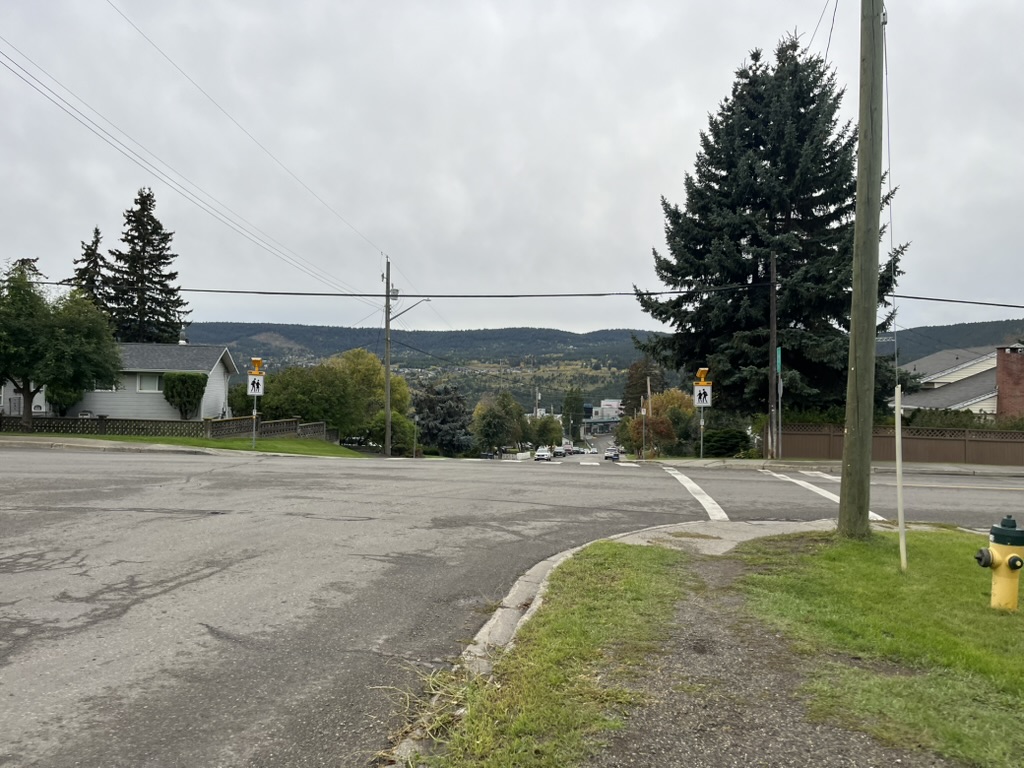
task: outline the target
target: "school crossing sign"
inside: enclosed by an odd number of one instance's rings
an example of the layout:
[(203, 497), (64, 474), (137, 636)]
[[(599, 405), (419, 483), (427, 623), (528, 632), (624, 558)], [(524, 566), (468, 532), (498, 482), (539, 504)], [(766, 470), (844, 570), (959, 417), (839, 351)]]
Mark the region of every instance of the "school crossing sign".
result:
[(706, 381), (706, 377), (708, 373), (709, 368), (700, 368), (697, 372), (698, 381), (694, 381), (693, 400), (695, 407), (700, 408), (712, 407), (712, 381)]
[(263, 362), (261, 358), (251, 358), (253, 368), (249, 371), (248, 380), (247, 395), (253, 397), (261, 397), (264, 393), (264, 374), (261, 368)]

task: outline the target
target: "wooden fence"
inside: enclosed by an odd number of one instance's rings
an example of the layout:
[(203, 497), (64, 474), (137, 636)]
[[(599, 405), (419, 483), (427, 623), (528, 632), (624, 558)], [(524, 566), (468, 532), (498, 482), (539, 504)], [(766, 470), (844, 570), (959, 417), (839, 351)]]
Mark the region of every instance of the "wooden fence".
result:
[[(87, 437), (91, 435), (110, 435), (152, 437), (183, 437), (216, 439), (251, 435), (253, 430), (253, 416), (224, 419), (205, 419), (201, 421), (118, 419), (101, 416), (94, 418), (33, 417), (31, 433), (56, 434)], [(257, 437), (288, 437), (337, 441), (337, 430), (329, 430), (324, 422), (305, 423), (296, 418), (264, 421), (257, 416)], [(0, 431), (7, 433), (26, 432), (19, 417), (0, 417)]]
[[(903, 460), (909, 462), (1000, 465), (1007, 466), (1024, 466), (1024, 432), (1013, 432), (989, 430), (920, 428), (904, 427), (902, 431)], [(835, 425), (783, 424), (781, 458), (841, 460), (842, 456), (844, 427)], [(895, 461), (895, 427), (874, 427), (872, 441), (872, 459), (879, 461)]]

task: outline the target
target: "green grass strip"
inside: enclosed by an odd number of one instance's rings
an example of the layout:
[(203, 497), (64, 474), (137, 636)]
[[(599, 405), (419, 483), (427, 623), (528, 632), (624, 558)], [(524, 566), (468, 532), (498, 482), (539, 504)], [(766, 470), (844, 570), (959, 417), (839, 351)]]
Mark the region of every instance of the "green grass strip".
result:
[[(254, 449), (252, 437), (213, 439), (163, 436), (158, 437), (115, 435), (71, 435), (32, 433), (31, 437), (57, 440), (74, 438), (115, 442), (179, 446), (188, 447), (261, 452), (316, 456), (354, 458), (363, 458), (367, 455), (323, 440), (291, 438), (257, 438)], [(7, 436), (16, 436), (15, 433), (3, 433)]]
[(513, 648), (497, 660), (491, 679), (473, 678), (459, 691), (463, 712), (446, 733), (435, 733), (447, 746), (445, 754), (433, 757), (428, 764), (437, 768), (476, 766), (492, 768), (564, 768), (580, 763), (591, 751), (595, 735), (621, 726), (623, 709), (637, 700), (635, 695), (622, 686), (622, 675), (658, 648), (665, 637), (682, 590), (682, 553), (665, 549), (601, 542), (588, 547), (553, 572), (542, 606), (521, 631)]
[(1019, 725), (1024, 683), (1024, 616), (989, 608), (991, 571), (977, 567), (972, 555), (987, 542), (984, 536), (951, 530), (908, 533), (908, 572), (900, 572), (896, 534), (876, 534), (866, 541), (845, 541), (822, 535), (757, 540), (743, 545), (736, 553), (757, 571), (740, 582), (755, 613), (786, 632), (805, 653), (846, 656), (835, 663), (822, 663), (808, 689), (813, 714), (863, 729), (887, 741), (905, 747), (921, 746), (980, 767), (1019, 768), (1024, 755), (1024, 728)]

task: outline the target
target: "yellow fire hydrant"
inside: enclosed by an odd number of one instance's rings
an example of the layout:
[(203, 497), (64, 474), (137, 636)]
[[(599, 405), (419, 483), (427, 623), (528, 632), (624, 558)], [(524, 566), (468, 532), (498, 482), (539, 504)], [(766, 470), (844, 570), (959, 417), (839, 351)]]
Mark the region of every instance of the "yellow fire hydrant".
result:
[(1014, 517), (1007, 515), (999, 525), (991, 526), (989, 538), (990, 547), (980, 549), (974, 557), (980, 566), (992, 568), (991, 608), (1012, 611), (1018, 611), (1018, 596), (1020, 572), (1024, 565), (1024, 529), (1018, 529)]

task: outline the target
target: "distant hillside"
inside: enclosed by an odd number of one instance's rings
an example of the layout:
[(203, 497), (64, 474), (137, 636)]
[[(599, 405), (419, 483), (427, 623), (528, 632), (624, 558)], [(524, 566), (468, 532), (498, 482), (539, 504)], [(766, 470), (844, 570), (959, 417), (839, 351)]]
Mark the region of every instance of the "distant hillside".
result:
[[(632, 337), (646, 338), (651, 332), (625, 329), (604, 330), (581, 334), (549, 329), (526, 328), (464, 331), (392, 331), (392, 358), (396, 365), (420, 368), (477, 363), (539, 366), (551, 363), (577, 362), (611, 368), (625, 369), (638, 358)], [(271, 369), (300, 364), (311, 364), (353, 348), (364, 348), (384, 357), (384, 334), (382, 329), (280, 324), (197, 322), (189, 326), (187, 334), (193, 343), (222, 344), (230, 348), (237, 361), (244, 362), (251, 356), (263, 357)], [(910, 362), (942, 350), (1014, 343), (1024, 338), (1024, 319), (903, 328), (895, 334), (901, 363)], [(893, 354), (893, 342), (879, 342), (878, 354)]]
[[(534, 327), (467, 331), (392, 331), (392, 362), (415, 387), (442, 378), (454, 382), (472, 404), (485, 392), (507, 388), (528, 411), (534, 407), (534, 393), (540, 390), (543, 407), (559, 409), (566, 388), (579, 387), (588, 403), (622, 396), (626, 368), (640, 357), (632, 337), (646, 339), (650, 332), (624, 329), (605, 330), (582, 334)], [(384, 357), (384, 334), (382, 329), (255, 323), (193, 323), (186, 332), (192, 343), (226, 345), (243, 371), (252, 357), (262, 357), (270, 371), (297, 365), (310, 365), (353, 348), (363, 348)], [(1024, 319), (913, 328), (896, 332), (900, 364), (905, 364), (942, 350), (1008, 344), (1024, 338)], [(892, 354), (893, 342), (878, 343), (879, 354)], [(678, 384), (676, 372), (668, 372), (670, 385)]]
[[(462, 331), (392, 331), (392, 362), (399, 366), (421, 368), (450, 365), (466, 365), (477, 362), (518, 366), (522, 364), (534, 366), (574, 361), (614, 368), (626, 368), (639, 357), (631, 337), (647, 338), (648, 332), (619, 329), (579, 334), (549, 329), (527, 328)], [(252, 356), (262, 357), (271, 369), (300, 364), (310, 364), (353, 348), (364, 348), (384, 357), (384, 333), (382, 329), (353, 328), (300, 325), (208, 322), (191, 324), (186, 332), (192, 343), (228, 345), (237, 361), (245, 362)]]
[[(1024, 339), (1024, 319), (955, 324), (940, 326), (925, 326), (900, 330), (895, 333), (899, 362), (902, 365), (946, 349), (961, 349), (982, 346), (998, 346), (1006, 344), (1012, 344)], [(892, 342), (878, 343), (879, 354), (892, 355), (894, 346)]]
[[(456, 384), (469, 403), (475, 404), (484, 393), (507, 389), (526, 410), (533, 410), (536, 392), (540, 392), (543, 408), (559, 410), (567, 388), (579, 387), (586, 402), (599, 403), (601, 399), (622, 397), (626, 369), (639, 358), (632, 336), (645, 339), (649, 332), (618, 329), (579, 334), (549, 329), (511, 328), (507, 329), (464, 331), (392, 331), (392, 362), (412, 386), (422, 386), (442, 379)], [(270, 371), (297, 365), (311, 365), (354, 348), (364, 348), (384, 358), (384, 332), (380, 329), (274, 324), (232, 323), (193, 323), (186, 332), (191, 343), (227, 345), (240, 368), (248, 367), (250, 357), (262, 357)]]

